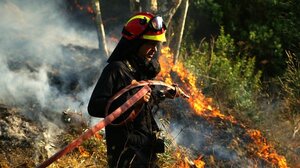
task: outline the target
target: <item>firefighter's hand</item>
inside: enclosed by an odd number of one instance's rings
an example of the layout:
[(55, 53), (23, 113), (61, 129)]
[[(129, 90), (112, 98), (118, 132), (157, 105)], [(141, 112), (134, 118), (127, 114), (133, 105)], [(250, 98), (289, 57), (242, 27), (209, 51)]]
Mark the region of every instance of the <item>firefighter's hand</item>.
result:
[(150, 91), (146, 93), (136, 104), (139, 105), (143, 105), (141, 104), (146, 103), (150, 101), (151, 93)]
[[(142, 98), (136, 103), (138, 104), (142, 104), (150, 101), (151, 93), (150, 91), (146, 93), (143, 97), (144, 98)], [(131, 84), (137, 84), (139, 83), (135, 80), (132, 80)]]
[(146, 103), (144, 102), (149, 102), (150, 101), (151, 93), (150, 91), (146, 93), (142, 99), (143, 102)]
[(136, 85), (140, 83), (135, 80), (132, 80), (131, 83), (132, 85)]

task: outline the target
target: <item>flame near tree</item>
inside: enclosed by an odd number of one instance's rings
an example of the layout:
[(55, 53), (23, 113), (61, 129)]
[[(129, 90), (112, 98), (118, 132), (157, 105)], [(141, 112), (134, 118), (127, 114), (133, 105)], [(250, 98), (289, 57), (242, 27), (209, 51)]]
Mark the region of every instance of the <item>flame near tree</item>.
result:
[[(237, 121), (233, 116), (222, 114), (218, 109), (213, 107), (211, 98), (206, 98), (201, 92), (196, 85), (196, 76), (188, 72), (184, 66), (182, 62), (177, 62), (175, 66), (172, 61), (173, 59), (173, 54), (171, 53), (169, 48), (166, 47), (161, 50), (161, 55), (159, 59), (161, 66), (161, 72), (158, 77), (159, 80), (164, 80), (165, 82), (170, 84), (173, 83), (170, 73), (173, 72), (177, 74), (184, 86), (183, 87), (188, 91), (191, 96), (188, 103), (193, 110), (195, 114), (207, 119), (213, 118), (217, 118), (228, 121), (234, 124), (237, 124), (241, 127), (246, 130), (246, 136), (250, 137), (252, 141), (248, 144), (248, 148), (250, 152), (251, 152), (259, 158), (260, 158), (275, 166), (282, 168), (288, 168), (285, 158), (277, 153), (272, 145), (268, 144), (266, 139), (262, 135), (260, 131), (252, 129), (248, 129), (242, 124), (237, 122)], [(204, 163), (201, 159), (201, 156), (193, 163), (198, 167), (204, 167)], [(182, 165), (181, 167), (187, 167)]]

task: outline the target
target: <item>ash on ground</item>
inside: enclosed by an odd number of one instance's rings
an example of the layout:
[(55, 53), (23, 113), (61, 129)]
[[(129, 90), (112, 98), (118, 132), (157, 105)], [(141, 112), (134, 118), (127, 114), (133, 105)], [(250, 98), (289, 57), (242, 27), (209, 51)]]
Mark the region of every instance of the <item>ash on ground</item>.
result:
[[(59, 149), (63, 147), (59, 138), (62, 134), (67, 133), (74, 130), (76, 123), (70, 121), (65, 123), (63, 122), (59, 125), (53, 126), (56, 124), (48, 125), (52, 123), (37, 122), (33, 120), (27, 118), (22, 115), (22, 109), (11, 107), (6, 105), (0, 104), (0, 139), (1, 137), (0, 146), (0, 167), (3, 168), (18, 167), (22, 168), (27, 167), (34, 167), (45, 160), (53, 154)], [(78, 130), (85, 127), (82, 126), (86, 120), (85, 121), (83, 117), (82, 120), (78, 121), (79, 125), (77, 130), (75, 130), (77, 133), (85, 130)], [(67, 113), (63, 112), (64, 113), (58, 114), (62, 117), (66, 117)], [(69, 118), (72, 118), (73, 113)]]

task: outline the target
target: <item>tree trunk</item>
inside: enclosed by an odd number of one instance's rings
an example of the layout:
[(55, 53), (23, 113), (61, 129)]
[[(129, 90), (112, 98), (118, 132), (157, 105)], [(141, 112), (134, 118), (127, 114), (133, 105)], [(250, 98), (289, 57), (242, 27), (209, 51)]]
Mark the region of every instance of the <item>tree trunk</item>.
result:
[(157, 0), (130, 0), (130, 9), (132, 13), (141, 12), (150, 12), (155, 14), (157, 11)]
[(187, 13), (189, 5), (189, 1), (188, 0), (184, 0), (182, 8), (183, 11), (180, 18), (179, 23), (181, 23), (180, 25), (180, 29), (179, 34), (176, 41), (175, 48), (174, 59), (174, 63), (175, 65), (177, 61), (179, 56), (181, 45), (183, 35), (185, 24)]
[(183, 0), (175, 0), (174, 2), (170, 2), (163, 0), (162, 4), (163, 3), (167, 4), (165, 5), (161, 4), (162, 6), (166, 6), (166, 9), (159, 9), (160, 13), (162, 13), (165, 23), (168, 28), (169, 25), (171, 20), (176, 12), (182, 1)]
[[(181, 3), (182, 0), (173, 0), (170, 2), (171, 1), (161, 0), (157, 0), (157, 4), (158, 8), (157, 9), (157, 13), (163, 17), (164, 21), (165, 24), (167, 28), (167, 32), (166, 36), (167, 40), (166, 44), (163, 45), (168, 46), (169, 46), (171, 37), (172, 35), (172, 29), (170, 26), (169, 28), (171, 20), (176, 12)], [(158, 50), (157, 55), (159, 58), (161, 47), (162, 49), (162, 43), (160, 43), (159, 47), (158, 45)]]
[(99, 45), (99, 49), (103, 48), (104, 53), (107, 58), (109, 55), (107, 47), (106, 42), (105, 32), (102, 19), (100, 7), (100, 0), (94, 0), (93, 4), (96, 15), (97, 34), (98, 35)]
[(141, 1), (143, 5), (143, 11), (151, 12), (152, 13), (156, 14), (157, 12), (157, 0), (141, 0)]
[(130, 12), (133, 14), (141, 11), (142, 10), (141, 5), (139, 0), (132, 0), (128, 1), (130, 2)]
[(157, 13), (158, 9), (157, 2), (157, 0), (151, 0), (150, 7), (150, 11), (154, 13)]

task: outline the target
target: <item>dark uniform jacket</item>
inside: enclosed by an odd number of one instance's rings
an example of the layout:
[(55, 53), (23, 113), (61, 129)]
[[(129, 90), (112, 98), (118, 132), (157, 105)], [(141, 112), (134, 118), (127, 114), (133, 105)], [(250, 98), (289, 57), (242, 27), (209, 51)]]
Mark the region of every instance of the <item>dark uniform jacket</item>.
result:
[[(152, 162), (156, 159), (155, 150), (157, 140), (155, 134), (158, 128), (151, 111), (156, 99), (153, 94), (149, 102), (143, 104), (140, 112), (133, 122), (126, 122), (126, 124), (120, 125), (109, 125), (105, 128), (107, 147), (108, 161), (110, 167), (125, 167), (134, 160), (136, 160), (136, 165), (132, 167), (155, 167)], [(91, 116), (98, 117), (105, 117), (105, 110), (107, 102), (112, 96), (127, 85), (131, 84), (132, 80), (136, 80), (138, 81), (148, 79), (147, 75), (143, 74), (141, 69), (137, 66), (133, 66), (126, 59), (121, 61), (114, 61), (108, 64), (104, 69), (96, 85), (91, 97), (88, 107), (88, 111)], [(123, 95), (111, 105), (110, 112), (121, 105), (134, 94), (137, 90), (132, 90)], [(126, 112), (114, 121), (113, 124), (116, 124), (124, 120), (130, 113), (134, 107), (133, 107)]]

